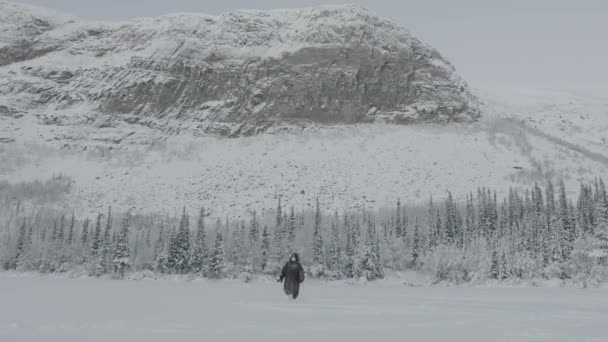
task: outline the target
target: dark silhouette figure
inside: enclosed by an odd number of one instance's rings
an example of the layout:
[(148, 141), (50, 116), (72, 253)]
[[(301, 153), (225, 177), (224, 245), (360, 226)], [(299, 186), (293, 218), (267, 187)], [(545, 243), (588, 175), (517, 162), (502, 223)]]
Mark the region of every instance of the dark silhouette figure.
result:
[(293, 300), (297, 298), (299, 294), (299, 288), (305, 277), (303, 268), (299, 262), (299, 257), (297, 253), (294, 253), (290, 258), (283, 268), (278, 282), (284, 281), (284, 291), (288, 296), (292, 296)]

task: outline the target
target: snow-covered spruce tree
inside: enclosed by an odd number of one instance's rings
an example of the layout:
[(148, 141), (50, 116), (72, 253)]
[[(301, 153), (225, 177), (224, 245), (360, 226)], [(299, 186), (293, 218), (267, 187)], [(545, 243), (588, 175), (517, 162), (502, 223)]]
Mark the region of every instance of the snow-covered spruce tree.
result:
[(250, 224), (249, 233), (250, 244), (253, 246), (256, 246), (258, 242), (260, 232), (259, 231), (259, 225), (257, 219), (257, 215), (256, 211), (253, 211), (251, 220)]
[(218, 229), (216, 236), (213, 253), (211, 258), (209, 262), (209, 271), (208, 277), (218, 279), (222, 277), (224, 272), (225, 267), (225, 263), (224, 244), (222, 232)]
[(488, 236), (494, 237), (496, 236), (496, 232), (498, 228), (498, 222), (499, 218), (498, 213), (498, 207), (497, 194), (495, 190), (492, 192), (489, 189), (488, 191), (492, 193), (492, 198), (491, 196), (490, 203), (490, 222), (489, 227), (490, 235)]
[(340, 244), (339, 228), (337, 222), (332, 222), (331, 227), (331, 233), (328, 246), (328, 267), (331, 271), (333, 277), (340, 277), (342, 266), (342, 250)]
[(293, 252), (295, 251), (296, 233), (296, 220), (295, 209), (293, 205), (292, 205), (290, 209), (290, 212), (288, 220), (286, 225), (287, 229), (287, 247), (289, 252)]
[(163, 221), (161, 221), (160, 226), (159, 232), (154, 247), (154, 268), (157, 272), (161, 273), (165, 273), (169, 272), (169, 268), (167, 264), (168, 260), (168, 252), (166, 248), (167, 243), (166, 240), (165, 226)]
[(232, 233), (232, 238), (230, 258), (236, 270), (241, 270), (246, 264), (248, 254), (247, 251), (248, 247), (246, 242), (244, 222), (239, 223), (235, 223)]
[(375, 221), (373, 221), (373, 238), (372, 242), (373, 244), (373, 248), (376, 266), (381, 272), (383, 277), (384, 273), (383, 268), (382, 257), (382, 253), (379, 235), (376, 226)]
[(499, 279), (503, 280), (509, 278), (510, 274), (508, 266), (505, 252), (503, 251), (501, 255), (499, 269)]
[(499, 216), (498, 227), (497, 232), (495, 238), (498, 239), (502, 238), (506, 235), (508, 234), (507, 228), (508, 218), (508, 212), (506, 199), (505, 198), (500, 206), (499, 212), (500, 212)]
[(12, 264), (10, 268), (17, 268), (17, 266), (21, 261), (22, 258), (25, 254), (27, 230), (26, 225), (26, 219), (24, 218), (20, 227), (18, 233), (16, 248), (16, 254), (14, 260), (11, 264)]
[(251, 247), (249, 243), (248, 236), (248, 232), (246, 224), (244, 220), (241, 220), (239, 234), (240, 243), (242, 247), (240, 251), (239, 257), (242, 265), (247, 270), (251, 270), (252, 265), (250, 260), (251, 252)]
[(482, 188), (478, 190), (478, 212), (480, 213), (479, 224), (479, 230), (484, 237), (488, 238), (492, 237), (497, 227), (496, 223), (497, 219), (497, 215), (496, 206), (493, 200), (491, 190), (487, 188)]
[(435, 224), (436, 214), (435, 210), (432, 196), (430, 196), (427, 211), (427, 217), (426, 221), (428, 229), (427, 228), (428, 234), (428, 249), (431, 250), (438, 245), (438, 235), (435, 229)]
[(95, 228), (93, 232), (90, 249), (90, 253), (93, 257), (97, 257), (99, 254), (101, 247), (102, 236), (101, 225), (101, 220), (102, 214), (98, 214)]
[(273, 231), (269, 261), (267, 267), (275, 270), (279, 268), (283, 261), (286, 256), (284, 255), (286, 250), (285, 245), (286, 235), (285, 237), (286, 230), (284, 226), (283, 216), (282, 212), (281, 203), (281, 198), (279, 195), (278, 202), (276, 212), (276, 216), (275, 225)]
[(114, 269), (114, 274), (120, 277), (120, 278), (124, 278), (124, 274), (125, 270), (130, 264), (130, 256), (128, 236), (129, 232), (129, 223), (130, 215), (128, 212), (123, 219), (120, 231), (116, 241), (116, 245), (113, 252), (113, 257), (112, 261)]
[(112, 228), (112, 207), (110, 206), (108, 206), (108, 211), (106, 219), (106, 227), (105, 232), (111, 232)]
[(597, 223), (594, 229), (594, 255), (597, 259), (599, 264), (608, 266), (608, 201), (605, 197), (598, 200), (597, 209)]
[[(19, 229), (17, 241), (17, 248), (16, 269), (27, 271), (39, 269), (39, 263), (41, 252), (38, 247), (38, 243), (34, 239), (34, 228), (39, 222), (39, 216), (37, 213), (35, 217), (24, 217)], [(18, 219), (15, 223), (19, 223)], [(22, 231), (25, 230), (25, 233)]]
[(355, 272), (356, 276), (363, 276), (368, 280), (374, 280), (383, 278), (384, 274), (378, 247), (378, 239), (373, 219), (367, 219), (368, 228), (365, 243), (360, 244), (358, 253), (357, 254), (356, 263), (357, 267)]
[(73, 243), (74, 237), (75, 219), (75, 215), (76, 214), (72, 213), (68, 234), (66, 242), (69, 246), (70, 245)]
[(460, 210), (457, 205), (456, 207), (455, 205), (456, 211), (456, 234), (455, 239), (456, 237), (456, 243), (457, 247), (462, 248), (464, 247), (465, 241), (465, 235), (464, 220)]
[(147, 232), (146, 233), (145, 246), (148, 250), (151, 246), (151, 234), (152, 230), (150, 229), (149, 228)]
[(577, 204), (578, 224), (580, 227), (580, 235), (587, 234), (594, 234), (593, 229), (595, 225), (595, 207), (593, 197), (593, 192), (591, 187), (584, 184), (581, 184), (579, 195), (579, 198)]
[(171, 246), (169, 250), (168, 263), (174, 273), (181, 274), (187, 273), (189, 270), (188, 262), (190, 258), (190, 240), (189, 219), (184, 207), (179, 227), (171, 243)]
[(204, 208), (201, 208), (200, 211), (197, 224), (197, 228), (194, 242), (192, 246), (192, 251), (190, 261), (190, 267), (191, 271), (195, 273), (200, 275), (204, 275), (207, 268), (208, 252), (207, 254), (206, 236), (204, 218), (205, 220), (205, 213)]
[(48, 227), (49, 226), (45, 225), (39, 229), (38, 234), (40, 238), (40, 242), (45, 243), (46, 243), (46, 239)]
[(241, 270), (245, 273), (239, 274), (245, 277), (244, 280), (248, 279), (255, 272), (256, 268), (257, 245), (255, 246), (252, 245), (250, 239), (250, 235), (248, 230), (248, 226), (243, 219), (240, 225), (240, 243), (242, 247), (239, 252), (240, 265), (238, 265)]
[(101, 238), (100, 243), (100, 248), (98, 253), (96, 266), (95, 273), (98, 276), (105, 274), (109, 271), (110, 267), (110, 260), (112, 249), (111, 233), (112, 229), (112, 224), (111, 207), (109, 207), (108, 214), (106, 221), (106, 227), (104, 233)]
[(89, 218), (86, 218), (83, 222), (81, 237), (81, 243), (84, 249), (85, 248), (86, 250), (89, 240), (89, 229), (88, 229), (90, 221)]
[(283, 212), (282, 224), (281, 226), (283, 231), (282, 234), (284, 240), (283, 242), (283, 246), (284, 250), (283, 251), (283, 255), (289, 255), (291, 251), (289, 247), (289, 223), (287, 211)]
[(396, 212), (395, 225), (395, 238), (399, 238), (403, 236), (403, 229), (401, 219), (401, 203), (399, 198), (398, 197), (397, 204)]
[(60, 245), (63, 245), (65, 237), (64, 227), (65, 221), (65, 215), (62, 214), (58, 228), (56, 238)]
[(443, 228), (440, 210), (438, 208), (436, 211), (436, 217), (434, 221), (435, 222), (434, 235), (435, 242), (430, 244), (434, 246), (446, 244), (445, 234), (443, 234)]
[(352, 226), (348, 220), (348, 217), (345, 213), (344, 218), (344, 225), (343, 225), (346, 235), (345, 258), (344, 262), (342, 264), (342, 273), (347, 277), (352, 278), (354, 275), (353, 268), (355, 265), (355, 257), (356, 251), (355, 242), (355, 238)]
[(606, 188), (606, 186), (602, 178), (600, 178), (599, 181), (599, 187), (598, 192), (599, 190), (598, 198), (598, 200), (601, 204), (602, 202), (604, 203), (608, 202), (608, 192)]
[(576, 234), (574, 225), (571, 219), (571, 215), (569, 207), (569, 204), (566, 193), (565, 185), (563, 179), (559, 183), (559, 192), (558, 209), (557, 213), (559, 221), (561, 233), (560, 240), (561, 248), (563, 253), (564, 258), (567, 258), (572, 250), (574, 242), (576, 238)]
[(27, 232), (26, 244), (29, 246), (31, 246), (33, 241), (34, 233), (35, 229), (33, 228), (39, 224), (40, 224), (38, 217), (36, 217), (33, 224), (29, 225), (28, 234)]
[(275, 228), (278, 228), (282, 226), (283, 221), (283, 217), (281, 200), (281, 196), (279, 194), (278, 199), (276, 213)]
[(40, 239), (40, 241), (46, 244), (47, 242), (47, 235), (48, 225), (44, 225), (41, 229), (39, 233)]
[(463, 236), (465, 248), (475, 237), (475, 212), (473, 198), (473, 194), (467, 194), (466, 198), (465, 217), (463, 229)]
[(260, 267), (262, 271), (266, 271), (271, 251), (270, 250), (270, 237), (267, 226), (265, 225), (263, 229), (262, 235), (261, 250)]
[(560, 242), (562, 233), (558, 227), (551, 229), (548, 233), (550, 234), (549, 239), (548, 245), (549, 261), (552, 263), (560, 263), (564, 261), (564, 253), (562, 249), (562, 246)]
[(416, 217), (415, 220), (414, 230), (412, 240), (412, 250), (411, 254), (412, 260), (412, 266), (415, 268), (417, 264), (418, 258), (420, 255), (419, 233), (419, 226), (418, 217)]
[(177, 254), (177, 245), (176, 241), (177, 237), (177, 231), (174, 226), (170, 228), (168, 235), (167, 255), (166, 259), (165, 264), (167, 272), (170, 273), (175, 271), (175, 257)]
[(500, 266), (499, 262), (498, 253), (495, 249), (491, 255), (491, 260), (490, 275), (489, 273), (490, 278), (494, 279), (498, 279), (498, 278), (500, 274)]
[(545, 208), (545, 219), (546, 217), (545, 233), (546, 245), (545, 250), (547, 262), (551, 264), (562, 263), (564, 254), (562, 250), (561, 237), (563, 234), (561, 227), (560, 221), (558, 217), (557, 208), (555, 201), (555, 197), (553, 184), (550, 179), (545, 190), (546, 205)]
[(248, 246), (247, 267), (245, 267), (253, 273), (261, 271), (260, 265), (261, 263), (261, 251), (259, 239), (260, 233), (261, 235), (259, 224), (257, 220), (257, 213), (253, 210), (249, 224), (248, 237)]
[(593, 286), (598, 285), (601, 281), (605, 280), (601, 271), (601, 267), (597, 266), (598, 259), (596, 256), (597, 251), (594, 239), (593, 237), (587, 234), (583, 234), (576, 239), (570, 257), (571, 269), (570, 276), (575, 282), (584, 287)]
[[(57, 231), (56, 230), (56, 219), (49, 217), (48, 220), (49, 220), (48, 225), (46, 225), (42, 232), (41, 240), (45, 242), (41, 250), (40, 257), (39, 255), (38, 271), (44, 273), (53, 272), (55, 267), (52, 259), (56, 250), (55, 241), (53, 238), (53, 230)], [(7, 242), (10, 247), (10, 241), (7, 241)]]
[(452, 244), (456, 243), (457, 237), (456, 237), (458, 233), (456, 208), (451, 192), (448, 192), (448, 196), (445, 203), (446, 209), (445, 232), (445, 243)]
[[(407, 232), (407, 226), (404, 222), (405, 210), (401, 210), (401, 226), (402, 228), (401, 235), (398, 239), (394, 234), (389, 233), (387, 236), (383, 236), (380, 242), (380, 247), (382, 259), (382, 263), (385, 268), (396, 270), (402, 270), (406, 269), (410, 262), (410, 253), (404, 252), (411, 244), (411, 236)], [(395, 223), (387, 223), (389, 231), (393, 231)]]
[(55, 218), (53, 221), (53, 228), (51, 230), (50, 241), (55, 242), (57, 239), (57, 221)]
[(319, 199), (317, 197), (316, 204), (316, 209), (313, 230), (313, 235), (312, 260), (314, 265), (324, 267), (325, 265), (325, 260), (322, 231), (321, 230), (321, 215), (319, 203)]
[(545, 215), (548, 219), (547, 220), (548, 224), (552, 224), (553, 220), (556, 216), (555, 190), (554, 189), (553, 182), (550, 180), (547, 181), (547, 186), (545, 190), (545, 198), (546, 202), (545, 211)]
[(487, 195), (485, 189), (479, 188), (477, 190), (477, 202), (476, 200), (477, 208), (476, 212), (478, 213), (477, 220), (477, 225), (476, 230), (478, 234), (484, 236), (482, 237), (487, 237), (487, 220), (488, 222), (487, 215)]
[(231, 239), (227, 253), (228, 261), (232, 263), (235, 268), (240, 266), (240, 252), (242, 248), (239, 237), (239, 226), (236, 222), (233, 228), (232, 228), (230, 233)]
[(544, 258), (546, 255), (542, 249), (546, 246), (541, 242), (544, 242), (544, 237), (543, 233), (546, 228), (546, 221), (544, 218), (544, 199), (542, 189), (536, 183), (533, 188), (532, 197), (533, 210), (532, 231), (532, 247), (533, 253), (539, 257)]
[(409, 221), (407, 213), (405, 206), (402, 207), (401, 224), (401, 228), (402, 234), (401, 238), (404, 242), (408, 240)]
[(353, 242), (354, 250), (352, 270), (352, 278), (360, 278), (365, 276), (366, 265), (367, 259), (367, 245), (365, 240), (361, 234), (353, 234)]
[(577, 221), (577, 215), (576, 208), (573, 201), (569, 200), (568, 204), (569, 208), (570, 218), (570, 223), (573, 227), (572, 230), (574, 233), (575, 240), (578, 237), (583, 236), (582, 231)]

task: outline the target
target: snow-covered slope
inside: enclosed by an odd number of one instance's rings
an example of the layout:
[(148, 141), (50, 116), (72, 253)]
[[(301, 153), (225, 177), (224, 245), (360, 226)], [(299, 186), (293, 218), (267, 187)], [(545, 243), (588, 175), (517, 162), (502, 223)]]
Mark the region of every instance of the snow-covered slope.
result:
[(175, 127), (187, 127), (195, 131), (236, 135), (256, 133), (278, 125), (305, 125), (311, 122), (330, 123), (349, 123), (375, 121), (406, 123), (425, 121), (468, 121), (478, 119), (479, 113), (475, 100), (450, 63), (435, 50), (421, 42), (403, 28), (355, 6), (336, 6), (267, 11), (238, 11), (218, 16), (183, 14), (138, 19), (123, 23), (88, 23), (8, 2), (0, 2), (1, 23), (0, 48), (0, 98), (7, 111), (35, 113), (40, 121), (74, 125), (116, 125), (122, 121), (147, 126), (170, 134)]
[[(95, 144), (104, 139), (104, 129), (83, 129), (76, 131), (71, 127), (29, 125), (26, 116), (14, 120), (16, 143), (5, 144), (0, 155), (7, 162), (0, 166), (0, 175), (14, 182), (48, 178), (61, 173), (74, 178), (72, 206), (94, 212), (109, 204), (149, 211), (178, 212), (183, 204), (193, 212), (202, 204), (218, 216), (246, 214), (248, 210), (275, 209), (277, 195), (281, 194), (285, 203), (300, 206), (312, 205), (318, 195), (325, 210), (380, 207), (393, 203), (398, 197), (411, 203), (427, 201), (430, 194), (441, 198), (449, 190), (459, 197), (481, 186), (490, 186), (505, 192), (510, 186), (521, 187), (544, 181), (547, 177), (564, 178), (570, 190), (576, 190), (580, 181), (591, 181), (595, 176), (608, 176), (608, 129), (608, 98), (573, 93), (536, 91), (538, 102), (525, 103), (528, 97), (509, 95), (507, 104), (492, 96), (485, 97), (484, 119), (474, 125), (426, 125), (404, 126), (369, 124), (309, 128), (298, 133), (290, 132), (235, 138), (199, 137), (185, 133), (153, 145), (132, 144), (147, 136), (154, 136), (154, 130), (147, 128), (134, 129), (124, 122), (121, 127), (109, 129), (123, 138), (113, 146), (131, 146), (125, 150), (95, 150)], [(47, 142), (57, 136), (87, 136), (92, 140), (86, 151), (61, 151)], [(19, 138), (19, 132), (26, 130), (28, 138)], [(555, 104), (544, 111), (539, 110), (549, 103)]]

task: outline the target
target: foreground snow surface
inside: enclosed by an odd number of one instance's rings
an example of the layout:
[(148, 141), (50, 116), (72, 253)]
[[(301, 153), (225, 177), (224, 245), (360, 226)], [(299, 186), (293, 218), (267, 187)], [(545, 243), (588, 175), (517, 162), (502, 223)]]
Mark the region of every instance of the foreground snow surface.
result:
[(0, 274), (0, 341), (318, 341), (553, 341), (607, 341), (608, 289), (538, 288), (409, 287), (398, 283), (381, 283), (354, 285), (305, 281), (300, 298), (295, 301), (283, 297), (280, 284), (258, 282), (250, 284), (226, 281), (219, 282), (151, 280), (137, 281), (121, 281), (90, 279), (78, 279)]

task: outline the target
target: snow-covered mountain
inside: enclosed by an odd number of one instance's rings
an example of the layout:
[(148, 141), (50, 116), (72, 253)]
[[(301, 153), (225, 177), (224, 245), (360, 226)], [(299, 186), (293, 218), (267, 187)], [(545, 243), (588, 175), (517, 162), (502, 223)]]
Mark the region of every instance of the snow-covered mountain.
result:
[[(110, 204), (144, 210), (177, 212), (184, 204), (193, 212), (202, 205), (218, 216), (275, 208), (277, 195), (281, 194), (285, 203), (300, 207), (313, 204), (318, 195), (324, 210), (380, 207), (400, 200), (416, 203), (443, 196), (449, 189), (458, 197), (483, 185), (502, 191), (554, 177), (565, 179), (569, 190), (575, 190), (579, 183), (608, 173), (608, 97), (602, 92), (481, 89), (479, 104), (445, 58), (404, 30), (359, 8), (348, 6), (272, 11), (241, 11), (220, 16), (178, 15), (139, 19), (121, 23), (88, 23), (51, 11), (0, 1), (0, 181), (21, 182), (65, 174), (73, 181), (67, 207), (95, 213)], [(417, 122), (412, 125), (390, 125), (394, 122)]]
[(167, 133), (188, 128), (195, 132), (210, 132), (225, 135), (254, 134), (274, 126), (385, 121), (398, 123), (470, 121), (479, 118), (479, 110), (466, 84), (456, 73), (451, 64), (434, 49), (424, 44), (403, 28), (355, 6), (338, 6), (266, 11), (238, 11), (218, 16), (194, 14), (180, 14), (138, 19), (122, 23), (88, 23), (67, 16), (9, 2), (0, 3), (0, 92), (5, 112), (34, 112), (42, 122), (67, 125), (115, 126), (117, 121), (147, 126)]

